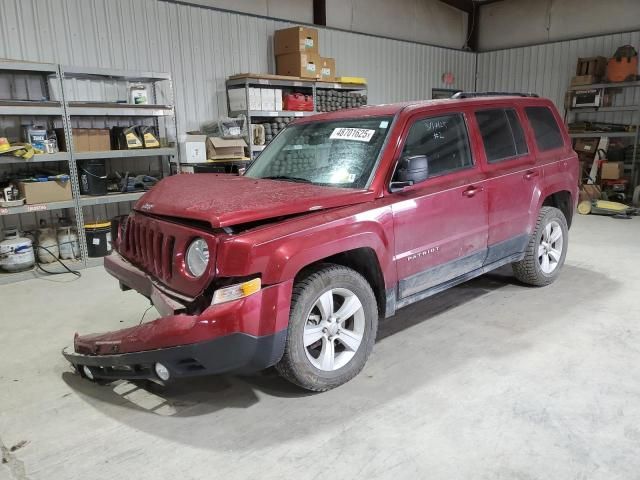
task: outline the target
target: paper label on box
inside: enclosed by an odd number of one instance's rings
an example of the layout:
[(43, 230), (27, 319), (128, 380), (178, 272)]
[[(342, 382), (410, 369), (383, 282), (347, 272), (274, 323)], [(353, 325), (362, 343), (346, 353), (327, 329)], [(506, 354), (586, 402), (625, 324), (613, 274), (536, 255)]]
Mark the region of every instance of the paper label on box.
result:
[(376, 131), (371, 129), (349, 128), (335, 128), (331, 134), (329, 139), (350, 140), (365, 142), (369, 142)]
[(308, 48), (313, 48), (314, 44), (313, 38), (305, 38), (305, 47)]
[(316, 70), (316, 65), (312, 63), (307, 63), (306, 68), (307, 70), (311, 72), (315, 72)]
[(27, 205), (27, 211), (31, 212), (38, 211), (42, 211), (47, 210), (47, 205), (45, 204), (37, 204), (35, 205)]
[(324, 76), (331, 76), (331, 69), (326, 67), (325, 67), (321, 69), (321, 75)]
[(92, 240), (93, 245), (100, 245), (101, 241), (100, 242), (100, 238), (93, 238), (93, 242)]

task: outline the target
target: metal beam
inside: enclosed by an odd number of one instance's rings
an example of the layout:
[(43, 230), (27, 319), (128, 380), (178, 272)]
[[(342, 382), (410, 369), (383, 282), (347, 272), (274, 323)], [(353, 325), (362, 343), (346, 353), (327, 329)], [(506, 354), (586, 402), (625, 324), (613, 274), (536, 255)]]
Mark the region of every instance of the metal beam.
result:
[(473, 0), (440, 0), (441, 2), (460, 10), (470, 14), (472, 13), (474, 6)]
[(326, 26), (326, 0), (313, 0), (313, 21), (315, 25)]
[(464, 47), (465, 48), (473, 52), (477, 52), (478, 50), (479, 27), (480, 21), (481, 4), (472, 1), (472, 10), (468, 13), (467, 18), (467, 39), (466, 43)]

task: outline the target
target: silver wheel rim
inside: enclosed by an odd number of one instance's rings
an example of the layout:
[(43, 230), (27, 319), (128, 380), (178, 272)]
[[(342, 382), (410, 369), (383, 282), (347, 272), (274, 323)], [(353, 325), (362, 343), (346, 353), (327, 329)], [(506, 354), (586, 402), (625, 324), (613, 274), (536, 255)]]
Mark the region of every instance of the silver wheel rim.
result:
[(538, 248), (538, 259), (542, 273), (549, 274), (554, 272), (558, 266), (563, 252), (563, 233), (560, 224), (555, 220), (548, 223), (543, 230)]
[(358, 297), (350, 290), (343, 288), (331, 288), (320, 295), (307, 315), (303, 333), (303, 343), (307, 357), (313, 366), (322, 371), (334, 371), (343, 367), (352, 360), (362, 343), (365, 329), (365, 318), (363, 306)]

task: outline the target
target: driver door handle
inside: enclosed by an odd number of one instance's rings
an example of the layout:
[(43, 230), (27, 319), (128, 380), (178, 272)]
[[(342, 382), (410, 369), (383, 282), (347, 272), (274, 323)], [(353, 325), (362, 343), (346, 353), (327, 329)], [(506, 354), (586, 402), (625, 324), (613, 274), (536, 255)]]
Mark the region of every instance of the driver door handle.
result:
[(470, 187), (463, 191), (462, 194), (464, 196), (470, 198), (476, 195), (476, 193), (481, 192), (483, 187), (479, 187), (471, 186)]
[(535, 177), (539, 176), (539, 172), (535, 170), (529, 170), (524, 174), (524, 178), (527, 180), (530, 180), (534, 178)]

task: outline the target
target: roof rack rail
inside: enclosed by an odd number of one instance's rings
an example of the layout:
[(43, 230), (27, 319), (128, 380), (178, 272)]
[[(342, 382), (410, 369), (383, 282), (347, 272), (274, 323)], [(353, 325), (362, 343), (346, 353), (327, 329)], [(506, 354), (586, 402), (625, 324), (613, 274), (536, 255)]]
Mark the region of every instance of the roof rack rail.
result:
[(491, 96), (509, 96), (532, 97), (539, 97), (539, 95), (534, 93), (510, 92), (458, 92), (453, 95), (449, 98), (456, 99), (460, 99), (480, 97)]

